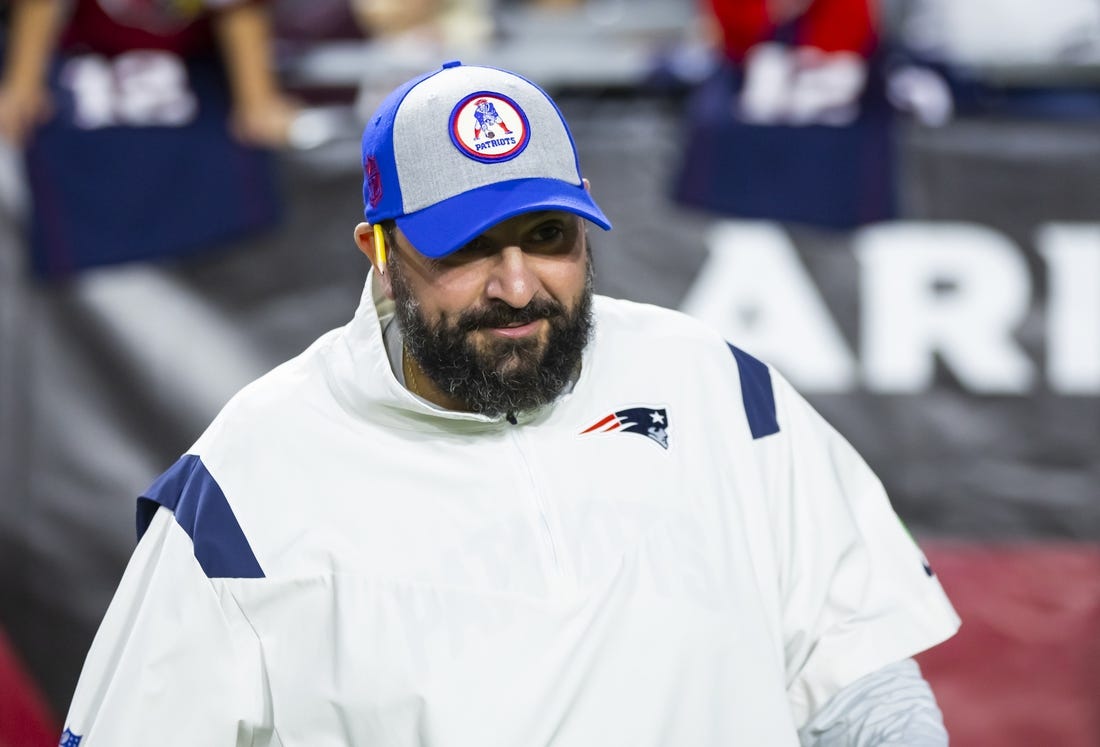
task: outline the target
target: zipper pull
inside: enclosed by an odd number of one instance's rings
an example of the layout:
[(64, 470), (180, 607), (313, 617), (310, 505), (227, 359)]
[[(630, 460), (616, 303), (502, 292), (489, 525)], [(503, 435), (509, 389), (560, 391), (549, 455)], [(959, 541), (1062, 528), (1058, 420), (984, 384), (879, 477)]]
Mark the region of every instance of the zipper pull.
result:
[(506, 420), (512, 425), (517, 425), (517, 420), (514, 412), (509, 411), (506, 415)]

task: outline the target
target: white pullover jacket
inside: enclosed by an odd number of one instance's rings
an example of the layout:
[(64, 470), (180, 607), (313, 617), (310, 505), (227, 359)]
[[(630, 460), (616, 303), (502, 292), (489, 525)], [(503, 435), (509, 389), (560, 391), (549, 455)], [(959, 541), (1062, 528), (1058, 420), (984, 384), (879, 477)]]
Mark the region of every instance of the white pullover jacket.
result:
[(91, 650), (71, 706), (65, 737), (84, 747), (250, 745), (423, 747), (796, 746), (798, 729), (846, 684), (946, 639), (959, 622), (932, 571), (892, 510), (880, 483), (857, 454), (777, 373), (679, 312), (599, 297), (594, 301), (595, 329), (574, 389), (546, 408), (509, 421), (436, 408), (409, 393), (396, 379), (387, 360), (379, 318), (393, 310), (368, 288), (354, 320), (238, 393), (189, 452), (139, 499), (139, 543)]

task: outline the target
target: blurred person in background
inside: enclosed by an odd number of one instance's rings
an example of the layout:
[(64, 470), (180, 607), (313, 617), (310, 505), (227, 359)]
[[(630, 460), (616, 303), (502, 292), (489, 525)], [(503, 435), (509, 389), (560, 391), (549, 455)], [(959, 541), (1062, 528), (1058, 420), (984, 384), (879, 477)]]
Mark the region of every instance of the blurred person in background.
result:
[(893, 137), (894, 114), (884, 92), (874, 0), (702, 0), (717, 63), (712, 74), (699, 85), (688, 102), (685, 118), (689, 132), (673, 194), (682, 204), (729, 217), (782, 221), (843, 230), (896, 216), (896, 159)]
[(183, 58), (210, 53), (215, 47), (223, 57), (232, 94), (232, 131), (242, 142), (262, 146), (280, 146), (286, 143), (288, 129), (298, 107), (281, 92), (273, 71), (270, 24), (264, 5), (256, 0), (209, 0), (205, 2), (148, 3), (125, 0), (14, 0), (10, 20), (3, 75), (0, 81), (0, 134), (10, 143), (21, 146), (33, 128), (52, 114), (46, 78), (54, 50), (96, 53), (111, 57), (133, 50), (154, 50)]
[(878, 43), (874, 20), (873, 0), (704, 0), (706, 9), (713, 19), (725, 56), (744, 70), (744, 81), (739, 100), (740, 115), (744, 121), (765, 124), (848, 124), (856, 117), (858, 97), (862, 94), (867, 78), (867, 60), (874, 52)]
[[(12, 8), (0, 97), (0, 134), (10, 144), (22, 147), (31, 207), (27, 241), (33, 274), (46, 279), (66, 278), (91, 267), (201, 253), (269, 227), (279, 218), (280, 202), (270, 149), (286, 145), (299, 107), (280, 88), (275, 74), (268, 8), (261, 2), (227, 0), (148, 2), (137, 0), (18, 0)], [(139, 214), (145, 231), (134, 231)], [(181, 203), (191, 208), (193, 215), (179, 209)]]
[(378, 43), (387, 44), (399, 51), (402, 46), (419, 45), (435, 49), (440, 47), (452, 49), (480, 49), (489, 42), (493, 33), (492, 0), (351, 0), (353, 9), (361, 26)]
[[(435, 54), (442, 50), (466, 54), (486, 53), (500, 35), (494, 16), (503, 9), (519, 5), (550, 12), (571, 11), (584, 6), (586, 0), (351, 0), (351, 6), (362, 30), (369, 35), (374, 43), (385, 45), (396, 53), (411, 56), (427, 50)], [(385, 84), (385, 92), (393, 86)]]

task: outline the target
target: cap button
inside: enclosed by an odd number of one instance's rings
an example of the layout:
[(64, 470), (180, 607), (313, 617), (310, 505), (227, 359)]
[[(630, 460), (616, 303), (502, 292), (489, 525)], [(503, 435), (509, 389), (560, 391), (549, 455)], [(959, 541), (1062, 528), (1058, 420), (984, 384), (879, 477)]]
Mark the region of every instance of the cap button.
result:
[(443, 63), (442, 68), (445, 69), (457, 67), (462, 65), (461, 61), (457, 60), (454, 60)]

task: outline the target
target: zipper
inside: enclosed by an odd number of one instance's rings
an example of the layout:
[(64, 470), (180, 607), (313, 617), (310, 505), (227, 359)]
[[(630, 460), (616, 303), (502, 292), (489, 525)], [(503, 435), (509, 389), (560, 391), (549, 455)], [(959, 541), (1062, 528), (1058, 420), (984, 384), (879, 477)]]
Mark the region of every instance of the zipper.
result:
[(564, 575), (562, 559), (550, 518), (550, 510), (543, 496), (543, 492), (540, 488), (540, 483), (528, 458), (523, 436), (518, 428), (509, 428), (510, 435), (519, 454), (528, 480), (530, 492), (542, 534), (544, 543), (549, 552), (552, 563), (552, 569), (555, 575), (559, 577)]

